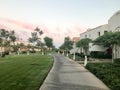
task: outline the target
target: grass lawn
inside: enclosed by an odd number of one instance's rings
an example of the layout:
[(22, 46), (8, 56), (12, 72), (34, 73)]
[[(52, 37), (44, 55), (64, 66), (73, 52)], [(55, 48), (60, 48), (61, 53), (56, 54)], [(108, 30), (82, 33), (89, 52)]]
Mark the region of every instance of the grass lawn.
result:
[(0, 90), (38, 90), (39, 88), (46, 76), (52, 66), (53, 61), (51, 56), (45, 55), (46, 56), (42, 56), (38, 54), (33, 54), (35, 55), (11, 55), (7, 56), (4, 58), (0, 58)]
[(117, 64), (113, 63), (115, 64), (109, 63), (88, 63), (86, 67), (86, 68), (94, 74), (100, 79), (112, 90), (120, 90), (120, 64)]

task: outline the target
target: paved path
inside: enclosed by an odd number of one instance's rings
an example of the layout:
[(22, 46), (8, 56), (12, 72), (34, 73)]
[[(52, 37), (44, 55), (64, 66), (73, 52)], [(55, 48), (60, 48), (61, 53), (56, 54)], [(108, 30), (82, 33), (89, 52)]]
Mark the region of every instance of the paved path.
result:
[(39, 90), (109, 90), (103, 83), (92, 74), (83, 67), (75, 62), (67, 58), (62, 55), (54, 54), (54, 63), (53, 67), (47, 77), (43, 84)]

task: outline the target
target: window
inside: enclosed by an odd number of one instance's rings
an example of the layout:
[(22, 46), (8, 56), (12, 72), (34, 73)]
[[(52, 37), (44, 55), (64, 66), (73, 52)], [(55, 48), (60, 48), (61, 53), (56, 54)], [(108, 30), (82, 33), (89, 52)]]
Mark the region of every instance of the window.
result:
[(109, 31), (104, 31), (104, 34), (108, 32)]
[(98, 32), (98, 36), (100, 36), (100, 32)]
[(87, 38), (87, 35), (85, 35), (85, 38)]

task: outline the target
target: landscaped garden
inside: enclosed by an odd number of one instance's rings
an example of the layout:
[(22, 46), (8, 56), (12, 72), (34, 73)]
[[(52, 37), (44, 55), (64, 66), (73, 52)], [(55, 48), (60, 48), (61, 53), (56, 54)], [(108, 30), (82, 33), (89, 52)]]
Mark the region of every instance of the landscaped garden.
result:
[(100, 79), (112, 90), (120, 90), (120, 62), (119, 64), (120, 60), (118, 61), (117, 59), (118, 62), (113, 63), (115, 64), (109, 63), (88, 63), (86, 67), (89, 71), (90, 71)]
[(40, 86), (43, 82), (49, 71), (52, 66), (53, 60), (51, 56), (45, 55), (36, 54), (32, 54), (30, 55), (10, 55), (3, 58), (0, 58), (0, 90), (37, 90), (41, 87)]

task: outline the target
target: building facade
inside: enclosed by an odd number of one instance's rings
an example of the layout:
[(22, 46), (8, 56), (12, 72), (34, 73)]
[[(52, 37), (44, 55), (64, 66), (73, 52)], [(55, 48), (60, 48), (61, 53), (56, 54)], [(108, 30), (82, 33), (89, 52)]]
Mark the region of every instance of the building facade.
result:
[[(120, 31), (120, 10), (114, 14), (108, 21), (108, 24), (102, 25), (92, 29), (89, 29), (85, 32), (80, 34), (80, 39), (87, 38), (91, 38), (89, 39), (94, 40), (98, 37), (103, 35), (104, 33), (112, 31), (113, 32)], [(102, 46), (97, 45), (93, 45), (91, 42), (89, 45), (89, 49), (90, 53), (92, 51), (104, 51), (108, 48), (106, 48)], [(117, 46), (113, 48), (114, 53), (115, 51), (114, 58), (120, 58), (120, 47), (118, 44)]]

